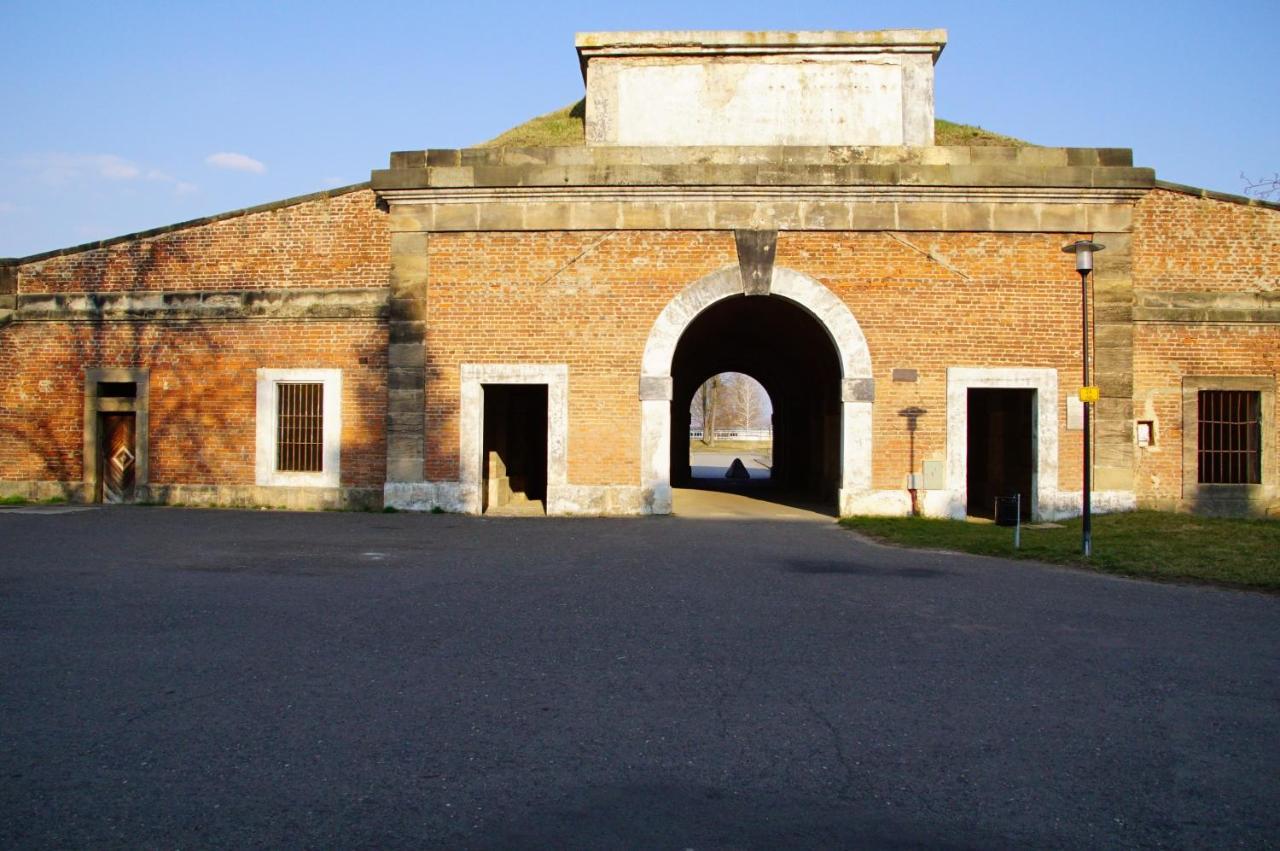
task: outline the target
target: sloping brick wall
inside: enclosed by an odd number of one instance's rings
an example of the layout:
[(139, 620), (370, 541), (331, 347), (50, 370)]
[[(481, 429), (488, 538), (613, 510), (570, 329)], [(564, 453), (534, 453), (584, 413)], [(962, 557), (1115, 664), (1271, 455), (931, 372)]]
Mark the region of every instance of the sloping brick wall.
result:
[(337, 288), (386, 287), (388, 275), (386, 216), (377, 209), (373, 191), (364, 189), (239, 215), (230, 215), (148, 237), (113, 242), (106, 246), (50, 256), (19, 266), (18, 293), (22, 293), (291, 288)]

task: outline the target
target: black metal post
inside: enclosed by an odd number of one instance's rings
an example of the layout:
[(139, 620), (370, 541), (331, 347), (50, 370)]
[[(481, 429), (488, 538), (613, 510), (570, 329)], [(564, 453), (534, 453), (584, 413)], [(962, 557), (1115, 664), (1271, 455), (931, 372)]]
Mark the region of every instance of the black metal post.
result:
[[(1091, 556), (1091, 462), (1090, 411), (1091, 403), (1082, 399), (1083, 413), (1083, 481), (1082, 500), (1083, 504), (1082, 525), (1082, 541), (1083, 555), (1087, 558)], [(1083, 387), (1090, 387), (1089, 364), (1089, 330), (1087, 296), (1087, 284), (1088, 270), (1083, 268), (1079, 272), (1081, 280), (1082, 332)]]

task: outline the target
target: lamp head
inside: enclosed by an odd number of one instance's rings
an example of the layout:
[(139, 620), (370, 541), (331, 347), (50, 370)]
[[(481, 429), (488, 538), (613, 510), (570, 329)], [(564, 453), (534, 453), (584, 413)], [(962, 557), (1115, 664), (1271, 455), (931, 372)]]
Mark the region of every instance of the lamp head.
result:
[(1093, 254), (1104, 249), (1104, 245), (1087, 240), (1079, 240), (1062, 248), (1063, 253), (1074, 253), (1076, 257), (1076, 267), (1078, 272), (1085, 273), (1093, 270)]

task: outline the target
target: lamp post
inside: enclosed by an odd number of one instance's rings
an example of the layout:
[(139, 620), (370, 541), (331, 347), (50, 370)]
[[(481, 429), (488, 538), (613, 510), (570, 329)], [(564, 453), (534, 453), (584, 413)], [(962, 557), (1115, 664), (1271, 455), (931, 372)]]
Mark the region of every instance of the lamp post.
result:
[(1086, 558), (1091, 557), (1091, 472), (1090, 407), (1098, 398), (1098, 389), (1090, 385), (1089, 364), (1089, 329), (1087, 295), (1087, 278), (1093, 267), (1093, 254), (1104, 249), (1103, 245), (1087, 240), (1079, 240), (1062, 248), (1063, 252), (1076, 254), (1076, 268), (1080, 276), (1081, 284), (1082, 348), (1083, 381), (1079, 396), (1083, 410), (1083, 436), (1082, 551)]

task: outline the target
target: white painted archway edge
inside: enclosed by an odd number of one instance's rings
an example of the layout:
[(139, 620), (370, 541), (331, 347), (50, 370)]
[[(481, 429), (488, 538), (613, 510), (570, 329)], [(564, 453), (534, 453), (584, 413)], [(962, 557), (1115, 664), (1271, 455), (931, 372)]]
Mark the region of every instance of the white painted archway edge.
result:
[[(822, 284), (799, 272), (783, 267), (774, 267), (770, 294), (790, 300), (810, 313), (828, 333), (840, 357), (842, 380), (842, 425), (840, 513), (866, 510), (874, 501), (879, 512), (889, 508), (871, 492), (873, 380), (869, 350), (863, 332), (846, 304)], [(673, 395), (672, 362), (681, 336), (699, 314), (722, 299), (743, 294), (744, 288), (739, 268), (727, 267), (693, 283), (670, 301), (654, 322), (642, 358), (640, 383), (641, 417), (641, 492), (644, 513), (664, 514), (671, 513), (672, 495), (670, 470), (671, 404)]]

